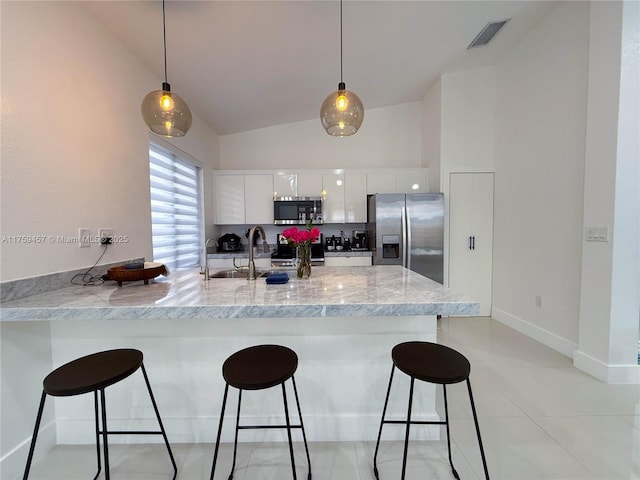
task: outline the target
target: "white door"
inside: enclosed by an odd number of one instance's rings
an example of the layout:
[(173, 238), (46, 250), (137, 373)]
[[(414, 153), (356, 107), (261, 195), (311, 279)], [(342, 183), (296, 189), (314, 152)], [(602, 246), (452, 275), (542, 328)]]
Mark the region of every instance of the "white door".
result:
[(449, 287), (455, 291), (480, 302), (480, 316), (491, 316), (492, 274), (493, 220), (493, 203), (494, 173), (451, 173), (450, 178), (449, 211)]

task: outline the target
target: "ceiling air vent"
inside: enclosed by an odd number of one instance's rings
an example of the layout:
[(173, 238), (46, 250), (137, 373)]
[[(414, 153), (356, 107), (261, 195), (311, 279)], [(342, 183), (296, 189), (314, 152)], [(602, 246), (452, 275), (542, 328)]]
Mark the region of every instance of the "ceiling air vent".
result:
[(474, 47), (486, 45), (496, 34), (509, 20), (509, 19), (501, 21), (493, 22), (488, 23), (480, 32), (470, 44), (466, 49), (470, 49)]

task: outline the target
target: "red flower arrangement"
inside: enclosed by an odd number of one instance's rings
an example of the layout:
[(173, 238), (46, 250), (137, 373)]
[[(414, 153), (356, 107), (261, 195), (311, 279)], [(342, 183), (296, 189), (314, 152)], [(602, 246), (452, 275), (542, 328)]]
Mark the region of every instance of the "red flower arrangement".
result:
[(309, 228), (306, 230), (300, 230), (296, 227), (283, 230), (282, 234), (290, 243), (297, 247), (302, 246), (309, 245), (315, 241), (320, 237), (320, 230), (315, 227)]
[(309, 277), (311, 273), (311, 244), (320, 237), (320, 230), (315, 227), (311, 227), (311, 221), (306, 230), (300, 230), (296, 227), (285, 229), (282, 233), (289, 243), (296, 247), (298, 263), (297, 268), (297, 277), (300, 278)]

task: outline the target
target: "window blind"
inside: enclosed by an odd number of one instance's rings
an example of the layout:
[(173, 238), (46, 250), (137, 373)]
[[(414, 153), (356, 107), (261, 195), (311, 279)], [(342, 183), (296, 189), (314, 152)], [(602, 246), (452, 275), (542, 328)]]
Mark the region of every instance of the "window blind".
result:
[(174, 153), (151, 143), (149, 149), (153, 256), (154, 261), (163, 263), (171, 269), (177, 269), (198, 266), (200, 257), (201, 225), (201, 207), (200, 202), (201, 194), (200, 175), (198, 167), (179, 157)]

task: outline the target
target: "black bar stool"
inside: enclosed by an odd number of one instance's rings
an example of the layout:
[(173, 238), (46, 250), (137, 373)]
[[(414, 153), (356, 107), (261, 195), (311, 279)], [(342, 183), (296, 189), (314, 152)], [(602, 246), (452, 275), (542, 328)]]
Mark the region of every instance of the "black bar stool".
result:
[[(103, 435), (103, 444), (105, 472), (105, 479), (110, 480), (108, 449), (108, 434), (119, 434), (162, 435), (173, 467), (173, 480), (177, 474), (177, 467), (164, 429), (143, 362), (143, 354), (139, 350), (131, 349), (116, 349), (93, 354), (76, 359), (57, 368), (46, 377), (43, 382), (43, 390), (25, 470), (23, 480), (28, 478), (40, 423), (47, 395), (58, 397), (67, 397), (93, 392), (94, 398), (96, 446), (98, 470), (93, 480), (98, 477), (101, 471), (100, 446), (100, 435)], [(141, 368), (160, 429), (160, 431), (108, 431), (107, 426), (105, 395), (105, 388), (126, 378)], [(97, 397), (100, 392), (100, 403)], [(101, 426), (98, 417), (101, 416)], [(99, 402), (101, 413), (99, 416)]]
[[(377, 458), (380, 441), (384, 424), (397, 424), (406, 425), (402, 470), (401, 480), (404, 480), (405, 476), (410, 424), (429, 424), (446, 425), (448, 455), (453, 475), (456, 479), (460, 478), (454, 467), (451, 454), (447, 396), (446, 385), (466, 381), (486, 480), (489, 480), (489, 476), (474, 402), (469, 378), (470, 368), (470, 363), (462, 354), (448, 347), (436, 343), (414, 341), (398, 344), (392, 350), (392, 358), (393, 364), (390, 376), (374, 457), (374, 476), (379, 480), (379, 475), (377, 467)], [(443, 386), (445, 414), (445, 421), (411, 421), (411, 417), (414, 383), (415, 379)], [(386, 411), (393, 379), (394, 371), (396, 367), (411, 378), (407, 416), (405, 420), (385, 420)]]
[[(213, 480), (220, 441), (226, 403), (229, 386), (239, 389), (232, 468), (228, 479), (232, 479), (235, 466), (238, 435), (238, 431), (242, 429), (258, 429), (285, 428), (287, 431), (293, 478), (297, 480), (294, 458), (291, 429), (296, 428), (301, 428), (309, 469), (308, 480), (311, 480), (311, 464), (294, 375), (298, 365), (298, 358), (295, 352), (287, 347), (276, 345), (259, 345), (246, 348), (233, 354), (226, 359), (222, 368), (223, 377), (226, 383), (224, 393), (210, 479)], [(243, 390), (260, 390), (270, 388), (281, 384), (284, 404), (285, 425), (240, 425), (240, 409)], [(285, 383), (288, 379), (292, 381), (300, 424), (291, 426), (289, 415)]]

